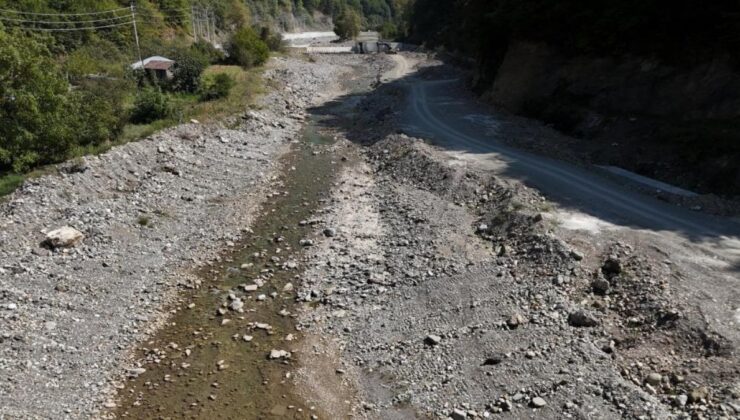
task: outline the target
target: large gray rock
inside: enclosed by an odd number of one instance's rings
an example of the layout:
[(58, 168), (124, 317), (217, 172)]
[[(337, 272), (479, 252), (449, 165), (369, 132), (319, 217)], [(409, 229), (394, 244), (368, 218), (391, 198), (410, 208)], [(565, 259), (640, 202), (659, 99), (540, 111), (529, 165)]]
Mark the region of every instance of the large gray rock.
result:
[(68, 226), (66, 226), (47, 233), (44, 243), (50, 247), (54, 248), (67, 247), (72, 247), (78, 244), (84, 239), (84, 235), (80, 231)]

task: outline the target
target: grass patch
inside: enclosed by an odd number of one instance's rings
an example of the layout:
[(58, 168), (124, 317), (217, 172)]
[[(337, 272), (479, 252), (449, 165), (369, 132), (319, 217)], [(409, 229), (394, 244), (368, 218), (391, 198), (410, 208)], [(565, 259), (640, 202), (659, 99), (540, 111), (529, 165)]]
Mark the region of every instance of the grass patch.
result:
[(150, 226), (151, 222), (151, 218), (147, 216), (139, 216), (137, 220), (137, 222), (140, 226), (147, 227), (145, 226)]
[(10, 194), (22, 184), (26, 180), (25, 176), (16, 174), (9, 174), (4, 176), (0, 177), (0, 196), (4, 196)]
[(209, 122), (217, 120), (245, 111), (254, 101), (257, 95), (267, 92), (262, 79), (264, 68), (258, 68), (246, 70), (239, 66), (225, 65), (211, 65), (204, 71), (203, 76), (225, 73), (232, 77), (236, 83), (227, 97), (210, 101), (200, 101), (198, 94), (172, 94), (171, 99), (176, 109), (176, 115), (168, 119), (158, 120), (148, 124), (127, 124), (118, 140), (107, 147), (128, 142), (147, 137), (163, 129), (187, 122), (193, 118), (201, 122)]

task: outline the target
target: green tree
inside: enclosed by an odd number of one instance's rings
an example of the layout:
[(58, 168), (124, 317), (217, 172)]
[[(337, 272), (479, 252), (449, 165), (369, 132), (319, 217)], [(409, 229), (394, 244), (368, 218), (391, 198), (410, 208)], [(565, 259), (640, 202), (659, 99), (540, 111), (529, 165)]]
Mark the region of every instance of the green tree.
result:
[(175, 63), (171, 85), (171, 89), (175, 91), (192, 93), (198, 91), (200, 85), (201, 75), (209, 63), (209, 57), (199, 50), (194, 48), (178, 50), (173, 56)]
[(0, 168), (13, 170), (17, 172), (24, 171), (37, 164), (44, 163), (65, 157), (70, 147), (72, 136), (65, 124), (67, 84), (59, 72), (48, 51), (38, 40), (16, 33), (8, 33), (0, 29)]
[(269, 49), (266, 43), (260, 39), (258, 35), (250, 28), (241, 28), (232, 35), (227, 47), (230, 59), (235, 63), (243, 67), (248, 68), (263, 64), (269, 57)]
[(345, 8), (341, 15), (336, 20), (334, 28), (334, 32), (342, 39), (352, 39), (358, 36), (361, 28), (361, 18), (357, 11), (350, 8)]

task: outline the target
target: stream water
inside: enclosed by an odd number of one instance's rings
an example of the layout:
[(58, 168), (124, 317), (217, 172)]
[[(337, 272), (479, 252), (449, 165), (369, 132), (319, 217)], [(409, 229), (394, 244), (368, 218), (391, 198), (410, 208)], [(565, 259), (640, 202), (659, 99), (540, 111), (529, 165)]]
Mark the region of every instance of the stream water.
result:
[[(292, 264), (300, 260), (301, 242), (312, 234), (314, 227), (305, 222), (330, 190), (331, 183), (340, 166), (326, 150), (333, 140), (323, 134), (313, 121), (304, 128), (304, 139), (283, 160), (284, 169), (278, 196), (267, 201), (238, 251), (222, 257), (223, 264), (201, 271), (202, 287), (180, 299), (181, 304), (166, 325), (140, 350), (146, 371), (129, 381), (121, 393), (115, 416), (133, 418), (309, 418), (312, 411), (291, 393), (288, 377), (291, 366), (291, 359), (268, 359), (271, 349), (290, 351), (291, 341), (301, 339), (292, 316), (296, 304), (294, 292), (284, 290), (286, 284), (300, 282), (301, 268)], [(243, 313), (228, 308), (235, 296), (243, 302)], [(265, 283), (255, 291), (246, 291), (243, 286)]]

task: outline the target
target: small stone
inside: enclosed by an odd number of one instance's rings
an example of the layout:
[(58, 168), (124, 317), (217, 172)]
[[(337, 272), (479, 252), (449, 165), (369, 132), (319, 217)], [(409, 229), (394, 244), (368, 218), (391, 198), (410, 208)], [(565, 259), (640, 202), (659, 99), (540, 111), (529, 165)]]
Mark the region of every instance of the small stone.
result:
[(688, 400), (689, 397), (687, 395), (683, 394), (680, 395), (675, 398), (675, 404), (680, 407), (684, 407), (687, 404)]
[(285, 292), (292, 292), (294, 289), (294, 287), (292, 283), (288, 283), (283, 287), (282, 291)]
[(243, 341), (247, 342), (251, 342), (253, 340), (253, 336), (244, 334), (242, 337)]
[(707, 387), (702, 386), (694, 389), (689, 393), (688, 398), (688, 402), (694, 403), (702, 401), (707, 399), (709, 395), (709, 391)]
[(517, 313), (515, 313), (508, 319), (506, 323), (510, 328), (514, 329), (523, 324), (527, 321), (526, 320), (521, 314)]
[(325, 228), (323, 232), (326, 237), (335, 237), (336, 235), (336, 229), (332, 228)]
[(599, 295), (606, 295), (610, 288), (610, 283), (608, 280), (599, 277), (593, 281), (591, 285), (594, 292)]
[(655, 373), (650, 373), (645, 380), (648, 384), (655, 386), (659, 385), (661, 383), (662, 379), (662, 375), (654, 372)]
[(244, 306), (244, 302), (240, 299), (235, 299), (230, 303), (229, 308), (233, 311), (242, 311)]
[(583, 254), (576, 250), (571, 250), (570, 255), (574, 260), (579, 261), (583, 260), (584, 256)]
[(291, 355), (288, 351), (282, 350), (280, 350), (272, 349), (268, 357), (273, 360), (278, 359), (287, 359), (291, 357)]
[(439, 336), (430, 334), (425, 337), (424, 341), (427, 345), (434, 346), (438, 345), (441, 341), (443, 339)]
[(483, 223), (477, 227), (477, 232), (482, 233), (484, 233), (488, 231), (489, 227), (487, 224)]
[(250, 284), (252, 285), (243, 285), (242, 288), (245, 292), (253, 292), (257, 290), (258, 290), (258, 285), (254, 284)]
[(547, 405), (547, 403), (543, 398), (539, 397), (536, 397), (532, 399), (531, 402), (532, 407), (539, 408), (543, 407)]
[(569, 314), (568, 319), (569, 324), (575, 327), (593, 327), (599, 324), (598, 320), (588, 313), (582, 310), (578, 310)]
[(453, 420), (464, 420), (468, 417), (466, 411), (459, 409), (454, 409), (450, 415)]
[(491, 366), (500, 364), (503, 360), (503, 355), (497, 354), (495, 354), (485, 359), (483, 363), (484, 366)]
[(622, 265), (620, 260), (613, 256), (606, 259), (601, 268), (603, 274), (608, 278), (618, 275), (622, 272)]

